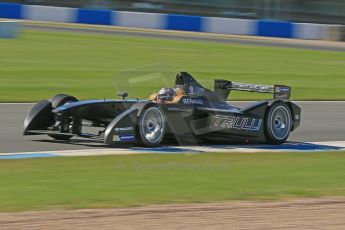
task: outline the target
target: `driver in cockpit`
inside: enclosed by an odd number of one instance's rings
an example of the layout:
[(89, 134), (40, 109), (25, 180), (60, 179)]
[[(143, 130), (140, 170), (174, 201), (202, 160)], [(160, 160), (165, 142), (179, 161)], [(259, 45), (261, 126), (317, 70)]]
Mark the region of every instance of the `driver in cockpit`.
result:
[(186, 95), (184, 90), (179, 87), (174, 87), (176, 88), (161, 88), (156, 96), (154, 100), (155, 102), (165, 104), (177, 102), (182, 96)]
[(159, 103), (163, 103), (163, 104), (172, 102), (176, 95), (176, 93), (174, 89), (170, 88), (161, 88), (158, 93), (155, 101)]

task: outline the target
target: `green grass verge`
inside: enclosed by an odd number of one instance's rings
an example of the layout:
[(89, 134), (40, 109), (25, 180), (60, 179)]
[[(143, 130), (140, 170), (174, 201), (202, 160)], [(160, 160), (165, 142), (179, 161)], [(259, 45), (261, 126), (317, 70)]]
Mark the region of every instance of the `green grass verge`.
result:
[(345, 152), (325, 152), (323, 153), (261, 153), (249, 154), (226, 153), (187, 155), (178, 154), (162, 155), (109, 156), (44, 158), (0, 161), (0, 211), (9, 211), (60, 208), (90, 208), (123, 207), (150, 204), (208, 202), (231, 200), (283, 199), (298, 197), (345, 196)]
[[(73, 33), (32, 31), (25, 30), (19, 39), (0, 39), (0, 102), (28, 102), (40, 100), (62, 92), (71, 94), (81, 99), (100, 98), (113, 98), (115, 93), (112, 83), (114, 75), (119, 71), (157, 63), (171, 65), (175, 71), (186, 70), (210, 86), (213, 78), (223, 78), (241, 82), (271, 84), (277, 83), (291, 85), (293, 89), (293, 99), (306, 100), (345, 100), (345, 52), (316, 51), (310, 50), (251, 46), (215, 43), (141, 38), (107, 35), (93, 35)], [(150, 92), (166, 85), (159, 81), (152, 83), (139, 85), (132, 96), (146, 97)], [(263, 95), (234, 93), (232, 99), (261, 99)]]

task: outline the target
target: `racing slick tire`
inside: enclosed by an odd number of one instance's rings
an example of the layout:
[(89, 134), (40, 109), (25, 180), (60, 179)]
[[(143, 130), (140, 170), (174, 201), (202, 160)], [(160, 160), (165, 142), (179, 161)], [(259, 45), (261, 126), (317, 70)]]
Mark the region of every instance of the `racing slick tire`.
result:
[(266, 114), (265, 123), (265, 130), (266, 140), (268, 144), (272, 144), (277, 145), (284, 143), (288, 138), (290, 134), (290, 132), (292, 128), (292, 124), (291, 111), (289, 107), (286, 103), (281, 102), (277, 102), (270, 106)]
[(76, 102), (79, 100), (74, 97), (69, 95), (63, 94), (58, 94), (56, 95), (49, 99), (49, 100), (52, 104), (52, 108), (54, 109), (65, 104), (69, 102)]
[[(65, 104), (72, 102), (79, 102), (77, 101), (79, 100), (72, 96), (64, 94), (58, 94), (49, 99), (49, 100), (52, 104), (52, 108), (54, 109)], [(48, 134), (48, 136), (57, 140), (69, 140), (72, 136), (67, 135), (53, 134)], [(55, 120), (54, 121), (55, 123)]]
[(142, 145), (151, 147), (159, 145), (162, 141), (165, 135), (166, 129), (167, 129), (166, 120), (165, 116), (163, 112), (158, 106), (154, 105), (150, 105), (143, 109), (143, 110), (139, 118), (138, 127), (138, 139), (140, 143)]

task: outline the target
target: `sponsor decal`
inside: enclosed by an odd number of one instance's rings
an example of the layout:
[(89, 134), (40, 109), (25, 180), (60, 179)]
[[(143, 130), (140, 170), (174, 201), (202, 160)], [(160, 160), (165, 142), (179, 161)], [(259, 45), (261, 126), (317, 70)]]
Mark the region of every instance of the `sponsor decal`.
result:
[(235, 129), (244, 130), (255, 131), (259, 131), (261, 127), (262, 123), (262, 119), (253, 118), (245, 117), (228, 116), (220, 115), (215, 115), (215, 120), (213, 124), (214, 127), (222, 128)]
[(119, 137), (121, 141), (130, 141), (134, 140), (134, 135), (120, 135)]
[(135, 139), (134, 136), (135, 135), (115, 135), (113, 136), (113, 140), (114, 142), (125, 141), (131, 141)]
[(203, 105), (204, 103), (202, 99), (197, 99), (185, 98), (182, 100), (183, 104), (192, 104)]
[(190, 94), (194, 94), (194, 88), (191, 84), (189, 87), (189, 92)]
[(133, 127), (118, 127), (113, 130), (116, 132), (131, 131), (133, 131)]
[(286, 93), (290, 91), (290, 88), (289, 87), (281, 86), (276, 86), (275, 88), (275, 92), (280, 93)]
[(201, 96), (203, 94), (204, 90), (204, 89), (200, 87), (196, 87), (191, 85), (188, 87), (188, 94), (190, 95), (197, 96)]

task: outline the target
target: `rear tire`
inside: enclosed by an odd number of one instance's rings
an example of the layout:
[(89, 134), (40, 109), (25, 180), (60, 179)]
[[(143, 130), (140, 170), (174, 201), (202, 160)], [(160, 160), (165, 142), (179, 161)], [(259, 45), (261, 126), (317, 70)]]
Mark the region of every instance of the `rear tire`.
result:
[(138, 131), (139, 135), (138, 139), (139, 139), (141, 144), (145, 146), (149, 146), (151, 147), (159, 145), (162, 141), (165, 135), (166, 129), (167, 128), (166, 123), (166, 119), (162, 110), (153, 104), (152, 106), (149, 106), (143, 110), (139, 119), (138, 126)]
[[(52, 108), (54, 109), (68, 103), (75, 102), (79, 102), (77, 101), (79, 100), (72, 96), (64, 94), (58, 94), (49, 99), (49, 100), (52, 104)], [(71, 136), (55, 134), (48, 134), (48, 136), (57, 140), (64, 140), (64, 141), (68, 140), (73, 137)], [(53, 121), (56, 122), (56, 120)]]
[(278, 145), (284, 143), (288, 138), (289, 137), (292, 126), (291, 111), (287, 104), (282, 102), (278, 102), (270, 106), (266, 114), (265, 123), (265, 132), (267, 143), (272, 144)]

